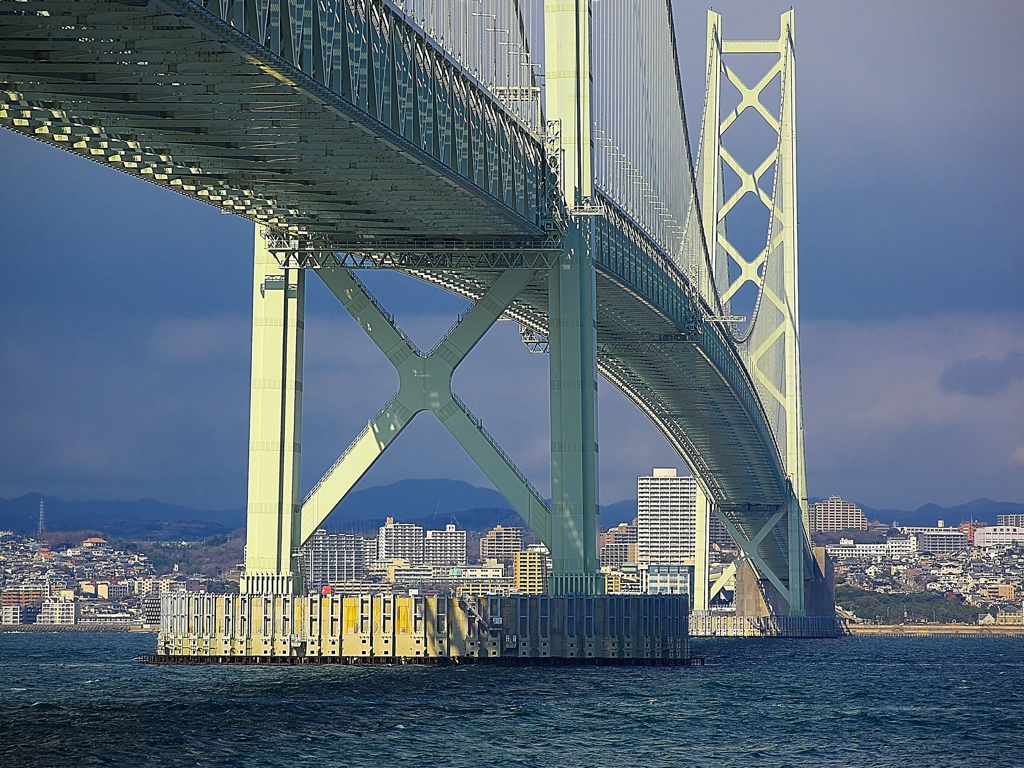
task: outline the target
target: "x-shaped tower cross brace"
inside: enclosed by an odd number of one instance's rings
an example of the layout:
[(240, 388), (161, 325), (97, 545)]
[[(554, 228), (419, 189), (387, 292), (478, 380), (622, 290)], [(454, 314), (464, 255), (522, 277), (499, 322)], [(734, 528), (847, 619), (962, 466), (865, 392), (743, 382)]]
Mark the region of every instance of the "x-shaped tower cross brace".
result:
[(309, 493), (301, 506), (301, 538), (304, 542), (419, 412), (431, 411), (466, 451), (525, 522), (543, 540), (548, 540), (551, 527), (551, 510), (535, 488), (451, 389), (453, 372), (535, 275), (531, 269), (512, 269), (502, 272), (487, 291), (427, 355), (419, 350), (348, 269), (319, 269), (318, 275), (397, 370), (400, 382), (399, 389)]
[(708, 599), (713, 599), (733, 576), (744, 562), (749, 559), (756, 565), (761, 573), (765, 575), (787, 600), (791, 599), (789, 590), (766, 564), (757, 552), (758, 546), (787, 512), (783, 509), (773, 515), (753, 538), (748, 540), (726, 516), (716, 511), (714, 513), (740, 548), (740, 555), (724, 569), (721, 575), (712, 586), (709, 592)]

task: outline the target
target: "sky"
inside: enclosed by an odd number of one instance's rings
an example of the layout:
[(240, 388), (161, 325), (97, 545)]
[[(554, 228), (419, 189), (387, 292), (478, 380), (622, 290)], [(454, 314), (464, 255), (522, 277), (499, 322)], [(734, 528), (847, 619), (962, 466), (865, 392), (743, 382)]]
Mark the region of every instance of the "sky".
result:
[[(1024, 99), (1024, 4), (931, 2), (796, 3), (801, 333), (808, 483), (811, 496), (839, 495), (874, 508), (915, 508), (930, 501), (947, 507), (980, 497), (1024, 502), (1024, 200), (1019, 181), (1024, 171)], [(0, 497), (35, 491), (67, 499), (151, 498), (200, 508), (237, 508), (245, 503), (252, 224), (5, 130), (0, 132), (0, 393)], [(318, 279), (308, 282), (302, 490), (313, 484), (397, 387), (397, 376)], [(454, 376), (455, 389), (542, 491), (548, 488), (547, 357), (526, 352), (514, 323), (498, 323)], [(636, 477), (656, 466), (683, 466), (659, 434), (617, 391), (600, 382), (601, 503), (635, 497)], [(422, 413), (362, 481), (362, 487), (413, 477), (449, 477), (487, 486), (487, 480), (431, 415)], [(420, 345), (428, 347), (467, 305), (461, 300), (400, 275), (363, 273), (367, 283)], [(689, 125), (698, 127), (703, 98), (706, 6), (689, 2), (674, 3)], [(776, 37), (781, 6), (761, 2), (716, 2), (727, 39)]]

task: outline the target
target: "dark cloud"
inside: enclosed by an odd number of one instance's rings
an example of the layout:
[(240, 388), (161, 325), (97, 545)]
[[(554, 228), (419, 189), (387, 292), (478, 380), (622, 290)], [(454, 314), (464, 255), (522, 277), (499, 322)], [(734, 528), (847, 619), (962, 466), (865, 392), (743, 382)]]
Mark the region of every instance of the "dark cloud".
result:
[(1020, 356), (1020, 340), (1024, 335), (1024, 312), (989, 316), (954, 315), (911, 319), (881, 319), (872, 323), (825, 321), (807, 323), (802, 327), (804, 397), (809, 491), (813, 496), (839, 494), (879, 509), (881, 499), (894, 508), (913, 509), (933, 500), (950, 507), (982, 496), (1007, 501), (1024, 501), (1024, 410), (1021, 406), (1021, 386), (1008, 386), (986, 397), (965, 397), (935, 385), (953, 362), (977, 356), (989, 361), (1006, 359), (1008, 348)]
[[(1024, 3), (898, 3), (867, 0), (853, 4), (797, 3), (801, 284), (809, 471), (813, 494), (853, 491), (874, 507), (915, 507), (929, 501), (949, 505), (980, 496), (1023, 499), (1024, 426), (1006, 378), (1014, 370), (1001, 324), (987, 313), (1017, 311), (1024, 284), (1018, 249), (1024, 234), (1019, 178), (1024, 170), (1024, 146), (1018, 136), (1024, 101), (1007, 95), (1024, 92)], [(11, 133), (0, 131), (0, 391), (0, 497), (35, 491), (71, 498), (151, 497), (198, 507), (238, 508), (245, 499), (252, 225), (201, 204)], [(308, 489), (395, 389), (394, 371), (314, 279), (308, 309), (303, 484)], [(548, 479), (546, 357), (526, 355), (512, 324), (499, 324), (456, 374), (455, 387), (540, 488)], [(655, 465), (680, 465), (654, 428), (621, 396), (604, 384), (599, 391), (602, 497), (606, 504), (635, 494), (635, 477)], [(479, 471), (430, 416), (421, 416), (365, 480), (447, 476), (485, 483)], [(389, 275), (371, 275), (366, 280), (421, 344), (427, 348), (466, 304)], [(705, 4), (677, 2), (676, 15), (690, 128), (698, 129), (704, 78)], [(765, 38), (777, 35), (779, 5), (715, 0), (730, 38)], [(932, 329), (934, 316), (953, 312), (957, 340)], [(839, 324), (839, 336), (815, 334), (815, 323)], [(926, 338), (927, 354), (895, 342)], [(981, 366), (955, 362), (981, 356)]]
[(948, 392), (968, 395), (975, 397), (984, 397), (999, 393), (1012, 383), (1024, 378), (1024, 353), (1010, 352), (1001, 361), (984, 358), (976, 358), (961, 360), (951, 363), (945, 367), (938, 383), (941, 390)]

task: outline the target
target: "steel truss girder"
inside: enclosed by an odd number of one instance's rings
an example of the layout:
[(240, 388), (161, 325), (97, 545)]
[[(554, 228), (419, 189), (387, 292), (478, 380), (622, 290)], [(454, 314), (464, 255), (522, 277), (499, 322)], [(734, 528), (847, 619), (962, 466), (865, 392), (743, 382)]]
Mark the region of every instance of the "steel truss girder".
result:
[[(0, 104), (0, 124), (261, 223), (295, 232), (349, 232), (358, 237), (406, 236), (408, 232), (491, 236), (544, 237), (557, 186), (544, 154), (543, 143), (426, 38), (416, 37), (418, 74), (435, 80), (411, 83), (413, 96), (421, 85), (435, 95), (432, 102), (415, 99), (414, 109), (429, 108), (438, 130), (406, 135), (405, 127), (366, 102), (317, 79), (318, 70), (307, 71), (310, 57), (291, 60), (292, 52), (261, 45), (241, 31), (247, 22), (232, 15), (242, 2), (217, 3), (213, 14), (190, 0), (168, 0), (158, 5), (36, 0), (29, 3), (0, 2), (0, 82), (5, 83)], [(389, 31), (392, 49), (408, 45), (417, 34), (382, 0), (345, 0), (346, 8), (369, 9)], [(290, 8), (303, 0), (270, 0), (268, 7)], [(367, 48), (339, 57), (366, 60)], [(316, 12), (335, 7), (343, 0), (324, 0)], [(387, 63), (392, 81), (396, 58), (389, 55)], [(217, 17), (226, 7), (231, 23)]]
[[(599, 276), (609, 282), (611, 290), (599, 291), (599, 349), (607, 359), (630, 359), (634, 372), (647, 368), (651, 373), (635, 377), (617, 375), (605, 366), (601, 371), (618, 385), (633, 389), (635, 401), (647, 403), (643, 409), (679, 449), (693, 472), (703, 479), (709, 498), (717, 503), (755, 503), (780, 504), (784, 498), (786, 482), (780, 458), (767, 417), (733, 343), (725, 330), (705, 319), (712, 314), (674, 263), (619, 210), (613, 201), (601, 198), (608, 215), (596, 220), (594, 250)], [(714, 372), (701, 391), (692, 390), (687, 409), (669, 406), (663, 396), (692, 386), (684, 370), (674, 372), (669, 361), (691, 359), (690, 369), (708, 369)], [(715, 422), (731, 424), (739, 451), (727, 459), (722, 455), (723, 441), (700, 433), (715, 429)], [(645, 359), (645, 354), (672, 340), (673, 350), (660, 360)], [(754, 468), (754, 476), (737, 484), (727, 476), (744, 468)], [(717, 390), (728, 397), (700, 408), (694, 400), (705, 399)], [(720, 415), (731, 412), (726, 423)], [(664, 373), (652, 378), (657, 369)]]
[(394, 366), (401, 380), (398, 391), (307, 495), (300, 508), (301, 542), (305, 541), (419, 412), (431, 411), (473, 459), (520, 516), (542, 541), (551, 541), (551, 510), (540, 494), (451, 389), (452, 373), (535, 274), (531, 269), (506, 270), (499, 275), (467, 313), (463, 315), (429, 354), (421, 353), (352, 273), (343, 268), (324, 268), (316, 272)]
[(315, 269), (325, 268), (454, 271), (497, 271), (511, 269), (528, 269), (537, 270), (549, 268), (556, 257), (547, 251), (495, 252), (452, 251), (444, 252), (402, 251), (346, 252), (299, 252), (287, 250), (275, 251), (275, 257), (282, 266)]
[(532, 241), (512, 240), (483, 240), (411, 238), (401, 240), (381, 238), (370, 245), (366, 243), (356, 244), (328, 235), (298, 239), (278, 230), (268, 238), (269, 248), (281, 265), (300, 268), (395, 269), (430, 269), (482, 271), (498, 271), (508, 269), (546, 269), (556, 262), (562, 250), (562, 236), (553, 236)]

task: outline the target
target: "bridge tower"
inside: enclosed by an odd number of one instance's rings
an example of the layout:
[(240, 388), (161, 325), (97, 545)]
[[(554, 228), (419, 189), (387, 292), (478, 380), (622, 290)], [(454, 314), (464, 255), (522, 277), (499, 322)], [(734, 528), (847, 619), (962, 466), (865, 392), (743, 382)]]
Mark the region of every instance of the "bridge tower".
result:
[(283, 595), (302, 591), (301, 578), (293, 569), (292, 551), (302, 544), (299, 493), (301, 434), (305, 270), (283, 268), (269, 250), (264, 226), (255, 227), (249, 449), (245, 572), (240, 583), (241, 593)]
[[(733, 299), (748, 283), (757, 287), (757, 300), (742, 332), (733, 324), (734, 337), (763, 403), (790, 481), (791, 498), (784, 511), (789, 533), (788, 603), (790, 615), (803, 615), (809, 526), (804, 451), (799, 342), (796, 167), (794, 11), (781, 14), (779, 38), (772, 40), (727, 40), (723, 37), (721, 15), (709, 10), (707, 24), (707, 87), (698, 172), (701, 189), (703, 227), (711, 258), (714, 282), (725, 316), (733, 315)], [(726, 147), (725, 133), (749, 109), (759, 114), (776, 135), (776, 146), (753, 170), (745, 168)], [(726, 220), (745, 196), (752, 195), (768, 209), (768, 228), (765, 246), (757, 253), (744, 253), (730, 240)], [(747, 54), (770, 54), (777, 57), (756, 84), (748, 85), (729, 65), (725, 57)], [(722, 114), (723, 76), (739, 92), (739, 105)], [(777, 112), (762, 101), (762, 96), (777, 78), (781, 97)], [(726, 193), (726, 167), (739, 179)], [(709, 600), (724, 583), (721, 579), (708, 593)], [(742, 549), (751, 541), (738, 541)]]
[(593, 192), (590, 48), (591, 16), (589, 0), (572, 4), (545, 4), (546, 120), (561, 141), (559, 163), (563, 197), (571, 213), (563, 253), (548, 272), (549, 322), (551, 451), (551, 550), (554, 569), (549, 587), (552, 594), (595, 594), (603, 592), (597, 550), (598, 527), (596, 402), (597, 358), (595, 266), (591, 250), (592, 236), (591, 213)]
[(552, 499), (549, 506), (451, 390), (452, 372), (537, 273), (535, 268), (506, 268), (474, 306), (428, 355), (417, 349), (351, 271), (335, 259), (336, 267), (317, 263), (314, 270), (396, 368), (401, 388), (303, 500), (298, 489), (301, 436), (302, 348), (305, 265), (282, 255), (289, 249), (268, 244), (269, 231), (257, 225), (254, 254), (252, 368), (246, 568), (240, 591), (251, 594), (285, 595), (305, 592), (293, 554), (419, 412), (432, 411), (548, 548), (554, 565), (548, 588), (553, 595), (603, 594), (597, 550), (598, 521), (596, 405), (597, 371), (595, 263), (592, 256), (593, 172), (591, 160), (590, 63), (590, 2), (545, 8), (546, 106), (549, 133), (558, 137), (559, 182), (569, 216), (560, 255), (543, 263), (548, 288)]

